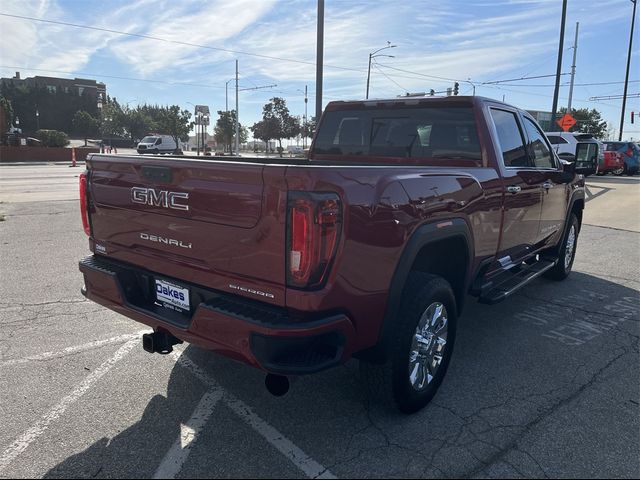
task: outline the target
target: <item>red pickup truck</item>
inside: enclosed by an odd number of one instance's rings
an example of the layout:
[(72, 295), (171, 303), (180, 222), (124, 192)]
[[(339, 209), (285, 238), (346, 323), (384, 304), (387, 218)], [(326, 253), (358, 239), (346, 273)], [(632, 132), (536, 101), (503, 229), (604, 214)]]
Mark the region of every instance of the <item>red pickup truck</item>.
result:
[(288, 390), (287, 376), (314, 373), (358, 357), (367, 386), (385, 385), (381, 392), (403, 412), (414, 412), (430, 402), (444, 376), (452, 353), (457, 323), (467, 293), (493, 305), (542, 274), (560, 281), (570, 273), (585, 202), (583, 175), (594, 171), (558, 159), (540, 128), (528, 113), (503, 103), (480, 97), (405, 97), (393, 99), (329, 103), (321, 119), (307, 159), (155, 157), (91, 154), (80, 180), (82, 221), (93, 254), (80, 262), (87, 298), (154, 328), (154, 333), (143, 336), (143, 347), (150, 352), (169, 353), (173, 345), (186, 341), (266, 371), (266, 386), (276, 395)]

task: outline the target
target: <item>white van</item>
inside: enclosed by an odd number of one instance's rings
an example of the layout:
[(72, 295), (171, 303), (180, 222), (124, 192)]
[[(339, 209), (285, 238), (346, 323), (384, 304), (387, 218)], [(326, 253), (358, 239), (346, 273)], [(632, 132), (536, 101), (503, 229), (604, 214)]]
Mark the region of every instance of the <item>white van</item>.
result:
[(137, 146), (137, 151), (139, 154), (150, 153), (156, 154), (161, 153), (172, 153), (176, 150), (177, 146), (173, 138), (168, 135), (148, 135), (141, 140)]

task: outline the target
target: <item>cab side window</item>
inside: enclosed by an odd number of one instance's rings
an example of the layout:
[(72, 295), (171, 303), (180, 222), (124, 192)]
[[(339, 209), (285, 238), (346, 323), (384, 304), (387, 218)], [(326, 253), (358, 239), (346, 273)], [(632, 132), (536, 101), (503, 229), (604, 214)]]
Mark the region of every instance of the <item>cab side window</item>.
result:
[(493, 108), (490, 110), (495, 126), (503, 157), (505, 167), (530, 167), (529, 159), (525, 149), (524, 140), (516, 116), (513, 112)]
[(529, 143), (527, 144), (527, 148), (536, 168), (555, 168), (556, 166), (551, 152), (546, 141), (544, 135), (534, 123), (530, 119), (525, 117), (524, 120), (525, 129), (529, 139)]

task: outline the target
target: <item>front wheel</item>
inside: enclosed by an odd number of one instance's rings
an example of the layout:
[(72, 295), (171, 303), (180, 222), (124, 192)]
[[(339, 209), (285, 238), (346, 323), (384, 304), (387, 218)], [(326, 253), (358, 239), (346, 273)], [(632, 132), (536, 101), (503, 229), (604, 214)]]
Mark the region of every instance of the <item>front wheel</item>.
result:
[(446, 373), (453, 349), (456, 331), (457, 313), (455, 298), (449, 283), (440, 277), (420, 272), (412, 272), (404, 289), (401, 307), (395, 319), (395, 335), (389, 342), (388, 362), (379, 365), (361, 361), (360, 366), (361, 377), (370, 393), (375, 397), (382, 399), (384, 403), (396, 406), (402, 413), (413, 413), (421, 409), (429, 403), (436, 393)]
[(575, 257), (577, 242), (579, 231), (579, 224), (577, 216), (572, 212), (567, 229), (564, 234), (562, 243), (560, 246), (556, 265), (545, 273), (544, 275), (548, 278), (559, 281), (563, 280), (568, 277), (571, 272)]

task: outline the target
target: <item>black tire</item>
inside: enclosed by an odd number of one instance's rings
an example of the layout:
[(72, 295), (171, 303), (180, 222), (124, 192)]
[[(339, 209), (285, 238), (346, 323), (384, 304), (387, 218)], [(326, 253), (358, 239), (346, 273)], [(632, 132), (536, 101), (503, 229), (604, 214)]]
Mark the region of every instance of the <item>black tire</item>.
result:
[[(544, 274), (545, 277), (558, 281), (563, 280), (568, 277), (571, 272), (573, 263), (575, 259), (575, 255), (579, 232), (579, 224), (578, 219), (575, 213), (571, 213), (571, 217), (567, 226), (566, 230), (563, 235), (562, 243), (559, 247), (557, 262), (555, 266)], [(573, 244), (572, 248), (568, 249), (567, 244), (571, 236), (573, 230)], [(567, 260), (568, 254), (571, 257)]]
[[(457, 321), (457, 310), (454, 294), (448, 282), (439, 276), (412, 271), (405, 286), (400, 309), (395, 319), (395, 336), (389, 342), (388, 361), (382, 365), (360, 361), (360, 375), (369, 394), (389, 407), (395, 407), (405, 414), (413, 413), (425, 407), (435, 395), (446, 373), (454, 346)], [(432, 363), (436, 361), (436, 355), (442, 358), (429, 382), (428, 379), (423, 387), (414, 387), (410, 375), (410, 351), (418, 346), (415, 342), (418, 326), (423, 315), (427, 313), (435, 305), (442, 305), (444, 314), (435, 321), (441, 325), (444, 317), (447, 328), (444, 334), (447, 343), (439, 351), (438, 336), (434, 336), (425, 350), (431, 352)], [(420, 367), (414, 363), (414, 382), (421, 376), (416, 372)], [(425, 360), (425, 365), (433, 365)]]

